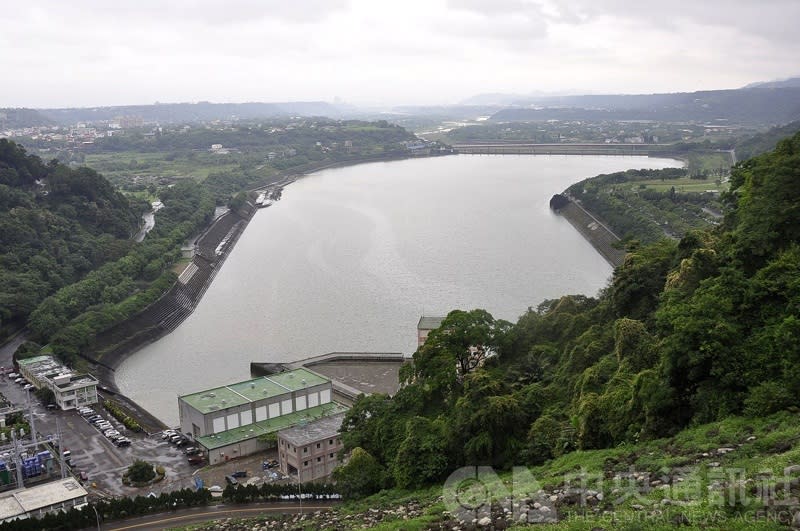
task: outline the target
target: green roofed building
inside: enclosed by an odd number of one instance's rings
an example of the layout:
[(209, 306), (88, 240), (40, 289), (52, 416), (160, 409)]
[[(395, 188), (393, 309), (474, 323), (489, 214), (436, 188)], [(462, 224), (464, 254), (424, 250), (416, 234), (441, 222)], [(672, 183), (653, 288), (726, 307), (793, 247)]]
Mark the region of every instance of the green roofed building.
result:
[(205, 450), (210, 464), (216, 463), (265, 449), (268, 443), (257, 440), (262, 436), (302, 423), (306, 423), (346, 411), (345, 407), (333, 401), (332, 381), (304, 367), (293, 370), (236, 383), (178, 397), (181, 431)]

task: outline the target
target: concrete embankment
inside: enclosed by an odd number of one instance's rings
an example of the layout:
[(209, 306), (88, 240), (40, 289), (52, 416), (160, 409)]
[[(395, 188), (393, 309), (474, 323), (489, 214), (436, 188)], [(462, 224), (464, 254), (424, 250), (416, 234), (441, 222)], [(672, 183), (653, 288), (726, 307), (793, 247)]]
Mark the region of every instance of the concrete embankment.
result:
[(237, 212), (229, 212), (220, 217), (198, 238), (192, 259), (171, 289), (153, 304), (132, 318), (105, 331), (96, 337), (91, 349), (86, 354), (86, 359), (95, 365), (97, 375), (106, 387), (116, 390), (113, 372), (127, 357), (145, 345), (157, 340), (172, 331), (189, 316), (204, 294), (240, 235), (256, 211), (254, 205), (248, 204)]
[(614, 246), (621, 240), (618, 236), (610, 229), (582, 207), (579, 203), (566, 196), (560, 196), (566, 199), (565, 203), (554, 210), (568, 220), (595, 249), (615, 268), (624, 262), (625, 251)]

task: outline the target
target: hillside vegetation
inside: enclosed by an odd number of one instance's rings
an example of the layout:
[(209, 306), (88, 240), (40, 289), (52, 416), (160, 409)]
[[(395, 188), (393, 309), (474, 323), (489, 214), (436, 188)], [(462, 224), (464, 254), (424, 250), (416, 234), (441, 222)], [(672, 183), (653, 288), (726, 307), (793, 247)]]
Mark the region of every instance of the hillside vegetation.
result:
[(652, 243), (666, 237), (681, 238), (693, 229), (706, 229), (716, 224), (721, 216), (722, 205), (719, 193), (727, 187), (720, 176), (713, 178), (703, 175), (690, 176), (684, 168), (668, 168), (657, 170), (643, 169), (604, 174), (581, 181), (569, 187), (565, 192), (607, 225), (624, 241), (634, 240), (646, 243)]
[[(341, 486), (353, 497), (388, 487), (413, 488), (441, 481), (462, 465), (491, 465), (500, 470), (517, 465), (538, 465), (574, 452), (608, 448), (671, 437), (690, 426), (727, 420), (734, 415), (760, 417), (797, 407), (800, 391), (800, 134), (780, 142), (774, 151), (738, 164), (733, 171), (724, 222), (709, 230), (691, 230), (679, 241), (662, 240), (633, 249), (598, 298), (572, 295), (545, 302), (524, 314), (516, 324), (496, 320), (484, 310), (452, 311), (418, 351), (402, 375), (405, 384), (395, 396), (374, 395), (360, 398), (344, 419), (342, 438), (355, 457), (337, 475)], [(792, 438), (781, 451), (789, 451), (798, 441)]]
[(131, 245), (130, 236), (137, 230), (140, 214), (148, 205), (132, 204), (100, 175), (88, 168), (71, 169), (56, 163), (45, 164), (37, 157), (28, 155), (23, 148), (4, 139), (0, 139), (0, 279), (0, 331), (18, 326), (43, 299), (60, 288), (75, 282), (92, 270), (127, 253)]
[[(164, 206), (156, 215), (156, 226), (142, 243), (134, 243), (132, 236), (138, 228), (141, 213), (151, 208), (144, 202), (133, 204), (102, 176), (87, 167), (71, 169), (54, 161), (46, 164), (13, 142), (0, 139), (0, 314), (0, 329), (3, 337), (27, 324), (33, 341), (50, 344), (52, 351), (71, 364), (97, 334), (130, 317), (160, 297), (176, 279), (171, 267), (181, 256), (181, 246), (187, 237), (207, 225), (214, 213), (214, 201), (210, 191), (193, 183), (180, 183), (161, 191), (160, 198)], [(36, 345), (22, 350), (31, 353), (38, 351)]]

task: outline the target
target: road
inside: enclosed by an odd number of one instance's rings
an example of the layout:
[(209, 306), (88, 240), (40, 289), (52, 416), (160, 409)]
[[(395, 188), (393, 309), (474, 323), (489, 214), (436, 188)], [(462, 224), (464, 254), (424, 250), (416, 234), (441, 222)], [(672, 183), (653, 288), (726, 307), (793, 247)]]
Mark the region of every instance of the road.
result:
[(141, 530), (159, 530), (167, 528), (192, 525), (225, 518), (250, 518), (265, 514), (294, 514), (327, 510), (336, 504), (335, 502), (315, 501), (310, 502), (301, 506), (295, 502), (290, 504), (282, 503), (249, 504), (245, 506), (231, 505), (221, 505), (186, 509), (168, 513), (164, 513), (101, 524), (100, 529), (106, 531)]
[(5, 343), (0, 346), (0, 366), (10, 367), (12, 363), (12, 358), (13, 354), (20, 345), (27, 340), (28, 334), (27, 329), (24, 329)]

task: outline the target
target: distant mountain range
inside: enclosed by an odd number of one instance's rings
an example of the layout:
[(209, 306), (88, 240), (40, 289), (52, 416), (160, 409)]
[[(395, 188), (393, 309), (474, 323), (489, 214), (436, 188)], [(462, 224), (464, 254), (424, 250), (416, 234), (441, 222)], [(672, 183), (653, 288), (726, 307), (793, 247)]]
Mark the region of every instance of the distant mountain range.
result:
[[(783, 124), (800, 119), (800, 76), (787, 79), (755, 83), (740, 89), (656, 94), (556, 95), (544, 93), (518, 94), (489, 93), (473, 96), (456, 105), (440, 106), (405, 106), (392, 109), (398, 114), (447, 119), (471, 119), (484, 114), (497, 121), (583, 120), (646, 120), (676, 122), (692, 121), (768, 125)], [(319, 102), (221, 103), (200, 102), (80, 108), (38, 109), (0, 109), (0, 129), (59, 124), (63, 125), (104, 120), (109, 121), (124, 117), (141, 118), (144, 122), (175, 123), (238, 119), (255, 119), (294, 116), (323, 116), (332, 118), (361, 117), (366, 111), (351, 106)]]
[(781, 124), (800, 119), (800, 87), (758, 87), (730, 90), (706, 91), (683, 93), (636, 95), (594, 95), (535, 98), (517, 102), (515, 107), (501, 110), (492, 115), (491, 119), (495, 121), (537, 121), (554, 119), (571, 120), (647, 120), (677, 122), (688, 121), (759, 124)]
[(765, 82), (751, 83), (742, 88), (783, 88), (800, 87), (800, 77), (785, 78), (787, 79), (776, 80)]
[(110, 121), (122, 117), (139, 117), (145, 122), (174, 123), (238, 119), (251, 119), (292, 116), (315, 116), (340, 117), (347, 108), (325, 102), (221, 103), (200, 102), (198, 103), (174, 103), (83, 108), (71, 108), (24, 110), (32, 122), (37, 121), (46, 123), (29, 123), (25, 125), (44, 125), (51, 123), (66, 125), (83, 122), (106, 120)]
[(53, 125), (53, 122), (37, 111), (32, 109), (22, 108), (0, 108), (0, 130), (7, 129)]

